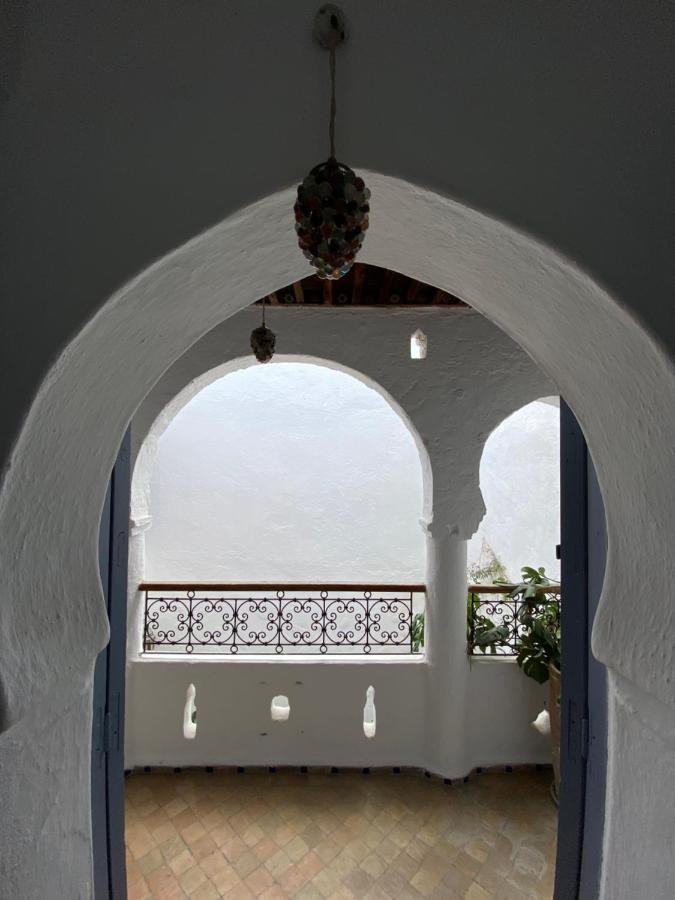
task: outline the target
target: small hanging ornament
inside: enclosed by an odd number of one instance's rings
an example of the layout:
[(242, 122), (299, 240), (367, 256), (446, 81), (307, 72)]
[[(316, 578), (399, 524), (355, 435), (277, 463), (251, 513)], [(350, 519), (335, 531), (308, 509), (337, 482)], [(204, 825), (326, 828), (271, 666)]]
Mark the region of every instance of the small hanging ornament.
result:
[(266, 298), (263, 298), (262, 305), (262, 324), (253, 330), (250, 337), (250, 341), (251, 347), (256, 358), (260, 363), (265, 363), (271, 360), (274, 353), (276, 338), (274, 333), (266, 327), (265, 318), (265, 308)]
[(330, 156), (327, 161), (314, 167), (299, 186), (294, 208), (299, 246), (305, 256), (316, 269), (319, 278), (336, 280), (348, 273), (363, 242), (369, 223), (370, 193), (363, 180), (350, 168), (337, 160), (335, 149), (335, 128), (336, 106), (335, 84), (336, 48), (346, 37), (343, 15), (340, 10), (329, 4), (320, 9), (315, 22), (315, 34), (320, 43), (329, 50), (330, 58), (331, 98), (329, 136)]

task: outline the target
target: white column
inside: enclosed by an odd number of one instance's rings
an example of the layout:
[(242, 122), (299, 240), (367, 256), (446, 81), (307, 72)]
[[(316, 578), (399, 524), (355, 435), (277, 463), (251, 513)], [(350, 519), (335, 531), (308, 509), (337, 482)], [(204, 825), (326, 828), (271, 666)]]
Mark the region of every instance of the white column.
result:
[(469, 665), (466, 649), (466, 598), (467, 594), (466, 553), (467, 542), (459, 537), (457, 527), (434, 523), (429, 529), (427, 552), (428, 589), (425, 636), (428, 665), (427, 670), (425, 748), (427, 769), (446, 777), (458, 777), (467, 773), (469, 766), (469, 737), (466, 725), (466, 713)]

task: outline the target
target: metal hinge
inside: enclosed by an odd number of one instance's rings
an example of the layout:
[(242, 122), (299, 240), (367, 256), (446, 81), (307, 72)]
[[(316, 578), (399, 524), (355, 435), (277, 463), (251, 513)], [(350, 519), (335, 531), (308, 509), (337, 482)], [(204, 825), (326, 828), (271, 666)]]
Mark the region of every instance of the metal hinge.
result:
[(561, 560), (561, 544), (556, 544), (555, 551), (556, 560)]

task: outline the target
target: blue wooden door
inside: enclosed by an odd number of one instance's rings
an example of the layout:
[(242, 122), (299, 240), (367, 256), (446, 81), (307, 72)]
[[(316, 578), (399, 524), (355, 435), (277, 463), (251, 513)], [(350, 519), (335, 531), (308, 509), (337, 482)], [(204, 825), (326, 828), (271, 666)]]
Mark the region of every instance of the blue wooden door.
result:
[(126, 886), (124, 839), (124, 704), (126, 645), (127, 568), (130, 477), (130, 441), (128, 432), (121, 446), (110, 480), (100, 526), (99, 541), (100, 572), (110, 623), (110, 641), (97, 658), (94, 675), (94, 695), (91, 780), (94, 893), (96, 900), (126, 900)]
[(606, 676), (604, 667), (593, 658), (590, 648), (590, 634), (603, 581), (606, 555), (605, 517), (601, 494), (583, 434), (569, 407), (561, 400), (561, 580), (563, 587), (561, 610), (562, 649), (561, 661), (561, 778), (555, 900), (593, 900), (598, 894), (601, 859), (606, 759)]

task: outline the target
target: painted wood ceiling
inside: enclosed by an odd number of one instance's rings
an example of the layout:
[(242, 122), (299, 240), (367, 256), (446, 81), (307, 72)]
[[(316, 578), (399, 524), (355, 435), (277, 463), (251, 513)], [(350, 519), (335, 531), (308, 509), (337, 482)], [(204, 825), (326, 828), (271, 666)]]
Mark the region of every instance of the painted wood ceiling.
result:
[[(265, 301), (274, 306), (321, 306), (389, 308), (418, 308), (423, 307), (466, 308), (467, 304), (455, 296), (392, 270), (357, 262), (350, 272), (338, 281), (322, 280), (314, 273), (269, 295)], [(262, 304), (262, 298), (256, 304)]]

